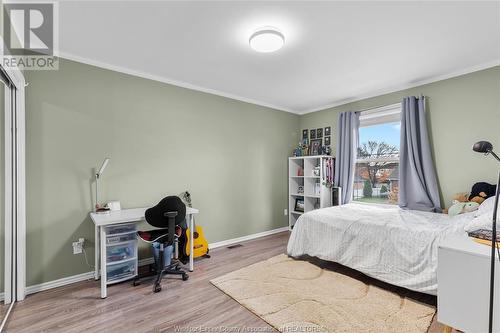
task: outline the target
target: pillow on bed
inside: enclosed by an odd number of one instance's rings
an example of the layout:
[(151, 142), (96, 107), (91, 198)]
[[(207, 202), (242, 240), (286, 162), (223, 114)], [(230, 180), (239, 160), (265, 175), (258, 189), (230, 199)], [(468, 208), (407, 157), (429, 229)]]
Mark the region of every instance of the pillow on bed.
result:
[(470, 232), (475, 231), (481, 229), (492, 230), (492, 216), (489, 214), (484, 214), (474, 218), (469, 222), (468, 222), (464, 228), (465, 232)]
[(492, 214), (492, 213), (494, 206), (495, 201), (495, 197), (491, 197), (487, 199), (479, 206), (479, 207), (476, 215), (479, 216), (485, 214)]
[[(486, 200), (481, 204), (476, 212), (476, 217), (471, 220), (464, 228), (466, 232), (471, 232), (479, 229), (483, 229), (492, 230), (492, 218), (495, 198), (491, 197)], [(497, 215), (497, 220), (500, 220), (500, 206)]]

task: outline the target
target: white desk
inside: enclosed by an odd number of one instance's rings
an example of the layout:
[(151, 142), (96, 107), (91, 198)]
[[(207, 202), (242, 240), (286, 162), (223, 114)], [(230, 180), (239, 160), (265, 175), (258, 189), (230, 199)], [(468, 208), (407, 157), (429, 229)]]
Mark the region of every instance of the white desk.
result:
[[(471, 238), (464, 236), (449, 236), (438, 247), (438, 303), (437, 320), (446, 325), (465, 332), (479, 333), (488, 332), (490, 273), (490, 263), (491, 247), (476, 243)], [(500, 263), (496, 254), (495, 280), (494, 321), (493, 332), (500, 332)], [(452, 332), (449, 328), (447, 332)]]
[[(106, 248), (107, 250), (106, 237), (106, 227), (115, 225), (132, 224), (136, 224), (145, 220), (145, 211), (149, 208), (135, 208), (133, 209), (125, 209), (118, 211), (114, 211), (107, 213), (90, 213), (91, 218), (95, 225), (95, 277), (96, 281), (101, 276), (101, 298), (107, 298), (107, 272), (106, 268), (107, 260)], [(186, 207), (186, 218), (190, 232), (189, 238), (193, 240), (193, 215), (199, 213), (197, 209)], [(193, 271), (194, 267), (193, 246), (192, 240), (190, 243), (189, 270)]]

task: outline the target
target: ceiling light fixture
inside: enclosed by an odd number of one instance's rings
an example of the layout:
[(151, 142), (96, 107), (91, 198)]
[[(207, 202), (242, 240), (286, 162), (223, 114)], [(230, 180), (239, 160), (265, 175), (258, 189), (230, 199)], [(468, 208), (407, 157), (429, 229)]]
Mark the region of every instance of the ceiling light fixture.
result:
[(280, 31), (275, 28), (271, 27), (264, 27), (259, 29), (250, 36), (249, 40), (249, 44), (252, 49), (258, 52), (267, 53), (274, 52), (282, 48), (285, 42), (284, 35)]

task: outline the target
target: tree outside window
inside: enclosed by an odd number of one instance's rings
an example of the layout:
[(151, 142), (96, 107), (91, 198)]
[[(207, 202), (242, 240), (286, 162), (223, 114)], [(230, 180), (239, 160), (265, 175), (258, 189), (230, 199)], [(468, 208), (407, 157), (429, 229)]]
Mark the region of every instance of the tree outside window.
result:
[(398, 199), (399, 177), (399, 128), (398, 123), (386, 123), (377, 125), (364, 127), (360, 128), (360, 143), (358, 150), (355, 172), (354, 191), (353, 200), (363, 202), (374, 203), (397, 204)]

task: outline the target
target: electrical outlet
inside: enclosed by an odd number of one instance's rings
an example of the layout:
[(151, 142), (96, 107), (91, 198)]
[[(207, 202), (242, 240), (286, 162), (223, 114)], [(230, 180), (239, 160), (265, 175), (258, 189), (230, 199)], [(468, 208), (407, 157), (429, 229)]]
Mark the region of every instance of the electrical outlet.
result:
[(288, 214), (288, 210), (286, 209), (284, 209), (284, 216), (287, 216)]
[(84, 238), (79, 238), (78, 242), (74, 242), (72, 243), (73, 249), (73, 254), (81, 254), (83, 251)]

